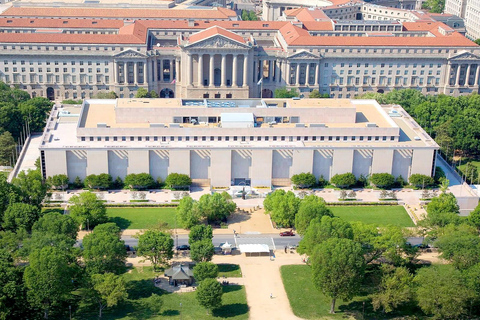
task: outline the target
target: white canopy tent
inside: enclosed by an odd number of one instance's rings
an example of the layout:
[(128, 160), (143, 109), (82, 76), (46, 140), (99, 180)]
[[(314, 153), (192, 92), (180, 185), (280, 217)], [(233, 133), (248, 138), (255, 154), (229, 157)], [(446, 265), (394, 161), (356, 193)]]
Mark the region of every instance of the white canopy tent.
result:
[(269, 255), (270, 253), (270, 249), (268, 245), (266, 244), (240, 244), (239, 246), (239, 250), (247, 256), (256, 256)]

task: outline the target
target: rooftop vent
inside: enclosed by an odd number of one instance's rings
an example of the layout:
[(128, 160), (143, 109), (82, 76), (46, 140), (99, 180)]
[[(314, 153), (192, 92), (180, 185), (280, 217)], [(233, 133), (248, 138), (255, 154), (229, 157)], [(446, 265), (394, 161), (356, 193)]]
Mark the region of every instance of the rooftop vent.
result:
[(326, 124), (324, 123), (314, 123), (310, 124), (310, 127), (326, 127)]
[(376, 123), (368, 123), (367, 122), (366, 127), (377, 127)]
[(107, 128), (107, 124), (105, 123), (97, 123), (97, 128)]

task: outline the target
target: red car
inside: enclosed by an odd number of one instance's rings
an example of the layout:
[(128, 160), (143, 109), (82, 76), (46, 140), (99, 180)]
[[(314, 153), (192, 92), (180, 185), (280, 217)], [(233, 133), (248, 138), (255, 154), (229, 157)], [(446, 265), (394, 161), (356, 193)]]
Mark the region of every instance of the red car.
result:
[(285, 231), (280, 233), (280, 236), (293, 236), (295, 235), (293, 231), (294, 230), (289, 230), (291, 231)]

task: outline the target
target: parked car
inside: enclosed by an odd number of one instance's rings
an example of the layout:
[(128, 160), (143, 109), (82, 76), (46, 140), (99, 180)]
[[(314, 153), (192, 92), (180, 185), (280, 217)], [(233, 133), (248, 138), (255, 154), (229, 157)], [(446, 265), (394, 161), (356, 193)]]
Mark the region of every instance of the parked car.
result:
[(188, 245), (180, 245), (182, 246), (177, 246), (176, 249), (177, 251), (181, 251), (190, 250), (190, 246)]
[(280, 236), (293, 236), (295, 235), (293, 231), (294, 230), (288, 230), (290, 231), (285, 231), (280, 233)]

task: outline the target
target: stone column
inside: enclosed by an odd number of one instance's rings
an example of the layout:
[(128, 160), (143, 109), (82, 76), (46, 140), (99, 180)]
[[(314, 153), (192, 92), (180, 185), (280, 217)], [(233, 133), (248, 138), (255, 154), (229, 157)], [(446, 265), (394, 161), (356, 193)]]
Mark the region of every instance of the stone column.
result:
[(154, 81), (155, 83), (158, 82), (158, 62), (157, 58), (155, 58), (154, 63)]
[(305, 78), (306, 82), (305, 80), (306, 85), (310, 85), (309, 78), (310, 73), (311, 69), (310, 71), (311, 65), (310, 67), (310, 62), (307, 63), (306, 74), (306, 80)]
[(279, 60), (276, 61), (277, 65), (277, 69), (278, 73), (276, 75), (276, 79), (278, 83), (281, 83), (282, 79), (282, 62)]
[(247, 86), (248, 82), (248, 54), (244, 54), (243, 72), (243, 82), (242, 86), (245, 87)]
[(447, 85), (450, 86), (451, 70), (452, 69), (451, 64), (448, 64), (447, 67)]
[(175, 61), (174, 59), (170, 59), (170, 67), (169, 65), (170, 71), (170, 82), (174, 81), (173, 80), (174, 78), (175, 80), (173, 70)]
[(263, 61), (259, 59), (258, 62), (258, 72), (256, 81), (259, 81), (263, 76)]
[(478, 63), (476, 69), (476, 74), (474, 84), (476, 86), (478, 86), (479, 76), (480, 69), (480, 65)]
[(203, 54), (199, 54), (198, 57), (198, 85), (199, 87), (203, 86)]
[(455, 85), (458, 86), (459, 86), (460, 75), (461, 65), (462, 64), (458, 64), (457, 67), (456, 74), (456, 78)]
[(299, 79), (300, 81), (300, 63), (297, 63), (296, 66), (296, 86), (299, 86), (300, 84)]
[(317, 86), (319, 86), (319, 63), (316, 63), (315, 66), (315, 84), (314, 82), (315, 86), (319, 87)]
[(226, 54), (222, 54), (221, 67), (221, 87), (225, 87), (226, 85), (226, 80), (227, 76), (226, 69)]
[(188, 64), (186, 72), (187, 72), (187, 84), (188, 86), (192, 85), (192, 77), (193, 57), (191, 54), (188, 54)]
[[(157, 70), (158, 74), (157, 75), (157, 81), (162, 82), (163, 82), (163, 59), (159, 59), (158, 61)], [(158, 70), (158, 64), (160, 67), (159, 73)]]
[(210, 54), (209, 71), (209, 86), (212, 87), (214, 86), (214, 59), (215, 55), (214, 54)]
[(181, 80), (180, 74), (181, 76), (180, 69), (180, 60), (177, 56), (175, 59), (175, 72), (174, 76), (176, 76), (173, 78), (177, 81), (176, 82), (182, 81)]
[(137, 85), (138, 83), (138, 62), (134, 62), (134, 84)]
[(238, 56), (239, 55), (235, 54), (233, 56), (233, 65), (232, 82), (232, 86), (236, 87), (237, 86), (237, 82), (238, 70), (237, 71), (238, 65), (237, 67), (238, 61)]
[(467, 66), (466, 77), (465, 84), (463, 84), (467, 86), (469, 85), (469, 81), (471, 69), (471, 64), (469, 64)]
[(286, 77), (285, 81), (287, 85), (291, 85), (290, 81), (291, 77), (291, 66), (289, 61), (288, 61), (285, 63), (286, 67), (285, 77)]
[(114, 62), (114, 84), (117, 84), (118, 82), (118, 81), (119, 75), (118, 77), (119, 70), (118, 63), (116, 62)]

